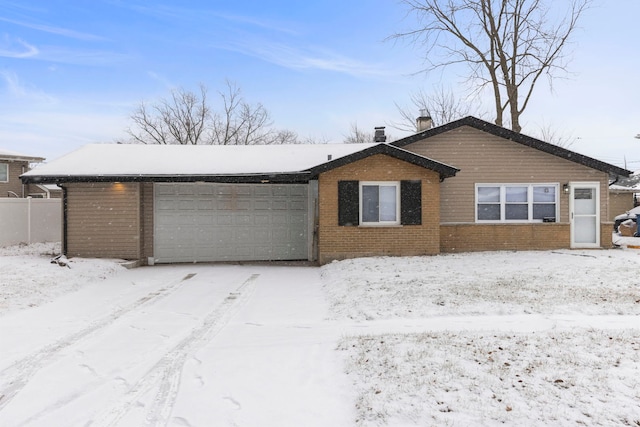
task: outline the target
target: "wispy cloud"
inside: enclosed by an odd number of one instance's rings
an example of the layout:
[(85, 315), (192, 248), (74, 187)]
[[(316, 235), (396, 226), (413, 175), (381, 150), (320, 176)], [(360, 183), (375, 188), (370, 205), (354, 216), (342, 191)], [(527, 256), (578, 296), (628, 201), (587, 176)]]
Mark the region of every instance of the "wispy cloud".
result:
[(100, 67), (106, 67), (113, 66), (124, 63), (130, 60), (132, 56), (128, 54), (101, 50), (83, 49), (71, 48), (56, 46), (42, 46), (38, 52), (38, 56), (30, 57), (30, 59), (55, 63)]
[(0, 41), (0, 57), (15, 58), (27, 58), (36, 56), (40, 51), (34, 46), (18, 38), (15, 38), (5, 35)]
[(153, 71), (148, 71), (147, 73), (151, 79), (158, 82), (170, 90), (176, 88), (176, 85), (173, 83), (167, 78)]
[(298, 30), (294, 29), (295, 25), (288, 23), (280, 22), (273, 20), (244, 15), (232, 14), (221, 11), (209, 9), (196, 9), (184, 7), (179, 7), (157, 4), (150, 6), (135, 3), (130, 1), (112, 0), (110, 4), (120, 7), (129, 9), (139, 13), (161, 19), (170, 19), (173, 23), (177, 19), (194, 22), (204, 22), (211, 23), (212, 19), (218, 19), (229, 23), (236, 24), (282, 33), (293, 35), (298, 34)]
[(293, 29), (292, 25), (270, 20), (260, 19), (250, 16), (235, 15), (216, 12), (211, 12), (211, 14), (216, 16), (229, 22), (243, 24), (247, 24), (251, 26), (272, 31), (293, 35), (299, 34), (299, 31)]
[(227, 45), (220, 45), (216, 47), (241, 53), (287, 68), (297, 70), (314, 70), (330, 71), (360, 77), (381, 77), (391, 75), (392, 71), (378, 64), (369, 63), (353, 59), (337, 53), (321, 48), (315, 48), (300, 49), (282, 43), (272, 42), (267, 43), (263, 42), (249, 41), (247, 42), (237, 42)]
[(106, 40), (102, 37), (91, 34), (76, 31), (65, 28), (58, 27), (15, 20), (3, 17), (0, 17), (0, 21), (48, 33), (76, 39), (91, 41), (92, 40)]
[(19, 78), (15, 72), (4, 70), (0, 70), (0, 79), (4, 82), (6, 89), (13, 98), (25, 101), (35, 101), (35, 102), (51, 104), (56, 102), (56, 100), (53, 96), (49, 95), (42, 91), (33, 87), (30, 87), (21, 82)]

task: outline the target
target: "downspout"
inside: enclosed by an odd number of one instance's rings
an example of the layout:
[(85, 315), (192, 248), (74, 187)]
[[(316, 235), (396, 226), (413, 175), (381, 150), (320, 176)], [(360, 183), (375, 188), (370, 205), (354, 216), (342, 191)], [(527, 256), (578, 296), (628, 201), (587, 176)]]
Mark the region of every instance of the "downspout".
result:
[[(28, 196), (27, 201), (27, 211), (28, 209), (27, 216), (27, 240), (28, 244), (32, 244), (32, 237), (31, 239), (32, 233), (32, 198)], [(23, 186), (24, 188), (24, 183)]]
[[(22, 190), (22, 198), (26, 197), (25, 196), (25, 188), (26, 186), (23, 181), (21, 186)], [(25, 165), (22, 165), (21, 170), (21, 175), (25, 173), (26, 172), (25, 167)]]
[(51, 197), (50, 191), (47, 189), (45, 185), (38, 185), (38, 189), (39, 188), (44, 191), (44, 192), (46, 195), (46, 199), (50, 199)]
[(67, 193), (67, 187), (60, 185), (62, 189), (62, 210), (63, 208), (62, 217), (63, 222), (62, 233), (62, 254), (66, 256), (67, 254), (67, 204), (68, 200)]

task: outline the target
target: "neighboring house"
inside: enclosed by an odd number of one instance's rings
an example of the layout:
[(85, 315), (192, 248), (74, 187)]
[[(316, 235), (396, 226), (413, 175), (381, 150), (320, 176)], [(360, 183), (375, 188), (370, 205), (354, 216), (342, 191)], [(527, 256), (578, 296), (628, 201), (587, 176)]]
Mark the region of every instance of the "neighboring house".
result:
[(20, 179), (20, 175), (30, 170), (30, 164), (43, 162), (45, 158), (31, 156), (7, 150), (0, 149), (0, 198), (10, 197), (23, 198), (36, 194), (40, 194), (45, 192), (36, 185), (23, 184)]
[(268, 260), (316, 260), (322, 264), (337, 259), (378, 255), (422, 255), (464, 251), (611, 247), (609, 206), (609, 176), (628, 176), (631, 172), (470, 117), (433, 129), (429, 129), (390, 144), (337, 144), (277, 146), (206, 146), (90, 145), (21, 176), (25, 184), (58, 184), (64, 189), (63, 249), (68, 256), (108, 257), (140, 260), (144, 263)]
[(609, 186), (609, 220), (614, 221), (615, 217), (632, 209), (636, 206), (636, 194), (638, 190), (637, 188), (614, 184)]

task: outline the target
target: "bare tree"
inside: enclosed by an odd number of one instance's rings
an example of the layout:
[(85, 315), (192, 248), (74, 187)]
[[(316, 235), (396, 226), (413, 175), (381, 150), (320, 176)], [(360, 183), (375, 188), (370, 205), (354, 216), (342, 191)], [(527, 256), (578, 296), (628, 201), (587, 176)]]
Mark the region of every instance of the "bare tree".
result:
[(242, 98), (241, 90), (234, 83), (227, 81), (226, 90), (218, 92), (221, 102), (221, 112), (214, 112), (211, 130), (211, 139), (213, 144), (229, 145), (271, 144), (270, 133), (271, 122), (268, 112), (262, 104), (251, 105)]
[(143, 101), (129, 117), (135, 126), (126, 130), (134, 142), (148, 144), (203, 144), (210, 143), (207, 132), (211, 117), (209, 108), (207, 104), (207, 89), (201, 85), (199, 95), (182, 89), (172, 90), (170, 99), (163, 99), (152, 105), (147, 105)]
[[(569, 0), (565, 2), (553, 2), (554, 5), (568, 5), (568, 9), (557, 22), (553, 20), (553, 13), (545, 0), (400, 0), (418, 19), (418, 28), (396, 34), (391, 38), (407, 38), (426, 50), (425, 55), (429, 62), (428, 71), (461, 63), (470, 67), (467, 76), (476, 93), (490, 87), (494, 99), (497, 125), (504, 126), (506, 111), (513, 131), (521, 132), (520, 116), (526, 108), (540, 77), (545, 76), (551, 81), (556, 73), (566, 71), (568, 59), (564, 52), (583, 12), (589, 7), (591, 0)], [(442, 55), (442, 61), (432, 59), (438, 54)]]
[(344, 143), (370, 143), (374, 141), (374, 137), (373, 133), (365, 131), (358, 127), (357, 122), (352, 122), (350, 125), (350, 130), (349, 134), (345, 136)]
[(460, 99), (455, 97), (452, 91), (440, 87), (432, 93), (428, 94), (422, 89), (410, 94), (410, 99), (411, 105), (407, 107), (400, 106), (396, 103), (396, 107), (400, 116), (400, 121), (390, 124), (393, 128), (407, 132), (416, 132), (416, 113), (423, 111), (432, 118), (434, 126), (442, 125), (474, 113), (470, 104), (466, 103)]
[(234, 82), (227, 81), (225, 91), (218, 91), (219, 109), (213, 109), (209, 106), (208, 91), (204, 85), (199, 85), (199, 94), (181, 88), (172, 91), (170, 99), (162, 99), (154, 104), (141, 103), (130, 116), (133, 126), (126, 130), (133, 142), (148, 144), (202, 144), (232, 145), (271, 144), (298, 143), (297, 133), (291, 131), (273, 129), (269, 113), (262, 104), (250, 104), (243, 97), (241, 91)]
[(577, 138), (571, 134), (560, 131), (555, 127), (548, 123), (543, 122), (539, 129), (538, 134), (540, 139), (544, 141), (564, 148), (569, 148), (576, 142)]

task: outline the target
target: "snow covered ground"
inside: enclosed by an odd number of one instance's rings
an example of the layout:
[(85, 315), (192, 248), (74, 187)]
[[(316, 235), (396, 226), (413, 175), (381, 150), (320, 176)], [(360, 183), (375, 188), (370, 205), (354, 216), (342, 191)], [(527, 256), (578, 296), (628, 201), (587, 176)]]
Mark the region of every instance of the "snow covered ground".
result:
[(72, 259), (68, 269), (49, 262), (59, 248), (48, 244), (0, 249), (0, 426), (258, 426), (447, 425), (451, 426), (640, 425), (640, 250), (626, 249), (587, 251), (501, 252), (402, 258), (372, 258), (335, 262), (321, 268), (274, 265), (173, 265), (124, 270), (116, 261)]

